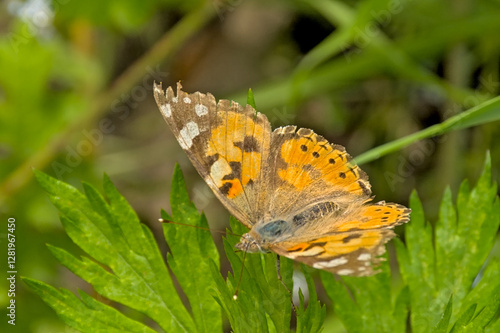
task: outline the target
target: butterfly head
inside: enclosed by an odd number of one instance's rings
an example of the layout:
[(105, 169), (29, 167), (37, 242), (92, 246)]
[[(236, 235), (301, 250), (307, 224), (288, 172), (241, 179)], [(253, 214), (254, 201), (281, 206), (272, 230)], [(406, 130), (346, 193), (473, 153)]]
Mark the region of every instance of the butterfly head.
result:
[(266, 253), (270, 251), (269, 246), (272, 243), (278, 240), (279, 238), (289, 236), (292, 230), (290, 223), (284, 220), (275, 220), (275, 221), (259, 223), (252, 228), (249, 233), (242, 235), (240, 242), (235, 247), (241, 250), (252, 253), (257, 252), (261, 252)]
[(240, 241), (235, 247), (240, 250), (243, 251), (252, 253), (261, 252), (268, 252), (264, 249), (263, 249), (259, 241), (253, 237), (250, 233), (246, 233), (241, 237)]

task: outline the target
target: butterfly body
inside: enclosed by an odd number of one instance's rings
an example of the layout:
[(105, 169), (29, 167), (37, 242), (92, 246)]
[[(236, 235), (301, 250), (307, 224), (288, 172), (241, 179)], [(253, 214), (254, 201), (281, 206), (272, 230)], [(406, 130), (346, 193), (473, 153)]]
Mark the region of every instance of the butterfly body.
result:
[(273, 252), (320, 269), (343, 275), (353, 275), (360, 276), (373, 274), (381, 260), (380, 256), (385, 250), (384, 244), (394, 236), (393, 227), (409, 220), (409, 209), (403, 206), (384, 202), (372, 203), (371, 187), (366, 174), (355, 164), (342, 146), (332, 144), (309, 129), (287, 126), (278, 128), (273, 131), (266, 117), (249, 106), (243, 107), (234, 102), (222, 100), (217, 103), (211, 94), (186, 94), (178, 83), (176, 95), (170, 86), (165, 93), (159, 85), (155, 85), (155, 98), (164, 118), (195, 167), (224, 206), (242, 223), (250, 229), (235, 247), (246, 252)]

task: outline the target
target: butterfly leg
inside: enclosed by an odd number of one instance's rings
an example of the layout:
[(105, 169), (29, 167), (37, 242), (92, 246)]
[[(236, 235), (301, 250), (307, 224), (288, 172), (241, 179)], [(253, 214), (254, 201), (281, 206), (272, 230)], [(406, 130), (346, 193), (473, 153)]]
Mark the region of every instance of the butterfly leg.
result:
[(280, 257), (281, 256), (277, 255), (277, 276), (279, 280), (289, 294), (291, 304), (295, 314), (297, 314), (297, 310), (294, 304), (293, 299), (293, 295), (291, 291), (289, 289), (284, 282), (281, 275), (280, 268)]

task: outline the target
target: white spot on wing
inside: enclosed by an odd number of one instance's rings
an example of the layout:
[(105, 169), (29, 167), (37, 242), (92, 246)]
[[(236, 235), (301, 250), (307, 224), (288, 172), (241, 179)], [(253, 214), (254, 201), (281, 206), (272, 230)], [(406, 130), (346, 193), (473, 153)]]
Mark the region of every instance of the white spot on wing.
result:
[(173, 97), (172, 100), (172, 102), (177, 103), (178, 101), (178, 97)]
[(349, 275), (355, 272), (351, 269), (343, 269), (338, 271), (337, 270), (337, 274), (342, 275)]
[(199, 129), (197, 124), (191, 121), (192, 122), (187, 123), (185, 127), (180, 130), (180, 135), (182, 140), (178, 141), (183, 149), (187, 149), (191, 148), (193, 142), (192, 140), (197, 136), (200, 134)]
[(320, 269), (327, 268), (336, 267), (344, 264), (348, 262), (348, 261), (349, 260), (344, 257), (340, 257), (331, 260), (327, 262), (317, 262), (313, 264), (313, 267), (316, 268)]
[(171, 116), (171, 107), (169, 103), (168, 103), (161, 105), (161, 111), (164, 116), (169, 117)]
[(363, 253), (361, 254), (356, 258), (361, 261), (366, 261), (371, 259), (371, 254), (369, 253)]
[(227, 162), (227, 161), (220, 157), (217, 161), (212, 164), (210, 172), (211, 177), (213, 178), (216, 183), (217, 187), (222, 185), (221, 181), (223, 177), (231, 173), (232, 171), (231, 167), (230, 166)]
[(184, 97), (184, 100), (183, 98), (184, 103), (189, 104), (191, 103), (191, 99), (188, 97)]
[(166, 92), (162, 91), (164, 90), (160, 88), (160, 86), (155, 84), (154, 87), (155, 92), (156, 92), (161, 95), (166, 96)]
[(207, 106), (200, 104), (196, 104), (195, 106), (195, 110), (196, 114), (200, 117), (205, 115), (208, 114), (208, 110)]

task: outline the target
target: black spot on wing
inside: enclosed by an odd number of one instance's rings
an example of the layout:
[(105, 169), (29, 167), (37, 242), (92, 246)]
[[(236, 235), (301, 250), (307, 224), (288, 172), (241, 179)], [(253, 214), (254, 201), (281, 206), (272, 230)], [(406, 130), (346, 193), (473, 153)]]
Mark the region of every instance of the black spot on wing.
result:
[(211, 166), (219, 159), (219, 155), (217, 152), (216, 154), (209, 156), (206, 157), (207, 161), (207, 163), (210, 167)]
[(371, 195), (371, 190), (367, 187), (363, 181), (359, 180), (358, 183), (362, 190), (364, 194), (368, 196)]
[(234, 145), (235, 146), (239, 148), (244, 152), (259, 152), (260, 150), (260, 146), (258, 141), (252, 136), (245, 136), (243, 142), (235, 142)]
[(309, 244), (304, 250), (305, 251), (310, 249), (314, 247), (322, 247), (328, 243), (326, 242), (313, 242)]
[(219, 186), (219, 190), (225, 195), (228, 195), (230, 190), (232, 187), (232, 183), (228, 182), (225, 182), (220, 188)]
[(241, 163), (239, 162), (229, 162), (230, 168), (231, 166), (232, 173), (224, 176), (222, 179), (222, 180), (226, 180), (241, 179), (241, 174), (242, 170)]
[(363, 235), (360, 233), (355, 233), (353, 234), (352, 234), (348, 236), (343, 239), (342, 240), (343, 243), (347, 243), (354, 239), (360, 238)]

